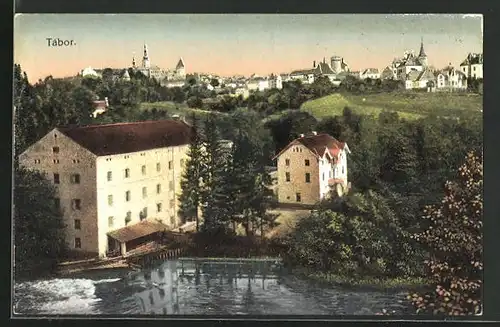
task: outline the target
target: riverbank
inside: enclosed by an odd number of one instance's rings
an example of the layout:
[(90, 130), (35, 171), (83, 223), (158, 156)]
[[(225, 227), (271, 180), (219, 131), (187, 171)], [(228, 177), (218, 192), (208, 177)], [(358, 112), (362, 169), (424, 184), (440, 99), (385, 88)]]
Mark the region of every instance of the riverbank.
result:
[(305, 268), (293, 268), (292, 271), (295, 275), (302, 277), (315, 282), (331, 286), (354, 287), (363, 289), (381, 291), (381, 290), (400, 291), (409, 291), (420, 290), (428, 288), (430, 284), (429, 280), (419, 277), (392, 278), (386, 277), (383, 278), (371, 276), (347, 276), (331, 272), (326, 273), (324, 272), (312, 271)]

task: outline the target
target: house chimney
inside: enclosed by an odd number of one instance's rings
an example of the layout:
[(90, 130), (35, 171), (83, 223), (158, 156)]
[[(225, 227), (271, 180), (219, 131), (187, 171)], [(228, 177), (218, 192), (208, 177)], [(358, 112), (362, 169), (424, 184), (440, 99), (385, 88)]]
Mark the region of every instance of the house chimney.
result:
[(313, 68), (316, 68), (316, 61), (313, 61)]
[(302, 138), (304, 137), (304, 134), (300, 134), (299, 137)]
[(312, 131), (313, 136), (314, 135), (317, 135), (317, 132), (316, 131)]

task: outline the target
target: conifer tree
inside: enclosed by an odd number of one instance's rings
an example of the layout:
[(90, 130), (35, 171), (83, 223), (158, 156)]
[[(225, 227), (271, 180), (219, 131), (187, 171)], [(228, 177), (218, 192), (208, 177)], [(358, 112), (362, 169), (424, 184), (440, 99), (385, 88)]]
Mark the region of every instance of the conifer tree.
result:
[(180, 204), (179, 214), (184, 220), (188, 220), (194, 218), (196, 222), (196, 230), (199, 231), (199, 210), (203, 189), (202, 178), (203, 158), (203, 143), (199, 123), (199, 119), (194, 113), (191, 118), (192, 134), (191, 141), (189, 149), (187, 153), (188, 157), (185, 170), (181, 182), (181, 186), (182, 192), (179, 198)]
[(226, 229), (230, 218), (232, 215), (232, 204), (227, 190), (230, 182), (229, 159), (228, 152), (221, 141), (220, 134), (216, 124), (216, 118), (214, 114), (210, 114), (204, 124), (204, 143), (202, 177), (204, 187), (202, 195), (203, 211), (204, 222), (202, 227), (202, 231), (213, 234)]

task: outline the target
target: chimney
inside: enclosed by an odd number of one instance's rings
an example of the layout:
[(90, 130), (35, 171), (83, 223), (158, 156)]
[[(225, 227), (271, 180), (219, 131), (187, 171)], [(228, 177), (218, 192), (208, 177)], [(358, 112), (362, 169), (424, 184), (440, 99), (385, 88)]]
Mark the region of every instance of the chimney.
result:
[(314, 135), (317, 135), (317, 132), (316, 131), (312, 131), (313, 136)]
[(302, 138), (306, 135), (303, 134), (300, 134), (299, 137)]
[(316, 68), (316, 61), (313, 61), (313, 68)]

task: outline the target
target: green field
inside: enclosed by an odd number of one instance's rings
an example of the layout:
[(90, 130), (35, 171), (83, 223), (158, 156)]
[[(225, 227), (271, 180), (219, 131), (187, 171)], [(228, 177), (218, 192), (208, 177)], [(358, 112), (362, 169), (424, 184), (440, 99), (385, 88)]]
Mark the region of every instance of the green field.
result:
[(301, 110), (308, 112), (319, 119), (330, 116), (341, 115), (345, 107), (350, 107), (356, 114), (377, 115), (384, 110), (389, 111), (397, 111), (401, 118), (414, 119), (431, 114), (435, 114), (441, 116), (455, 116), (459, 115), (465, 111), (479, 113), (483, 109), (482, 96), (473, 94), (443, 93), (385, 93), (358, 95), (337, 93), (320, 98), (308, 101), (301, 106)]
[(210, 111), (186, 107), (188, 106), (184, 103), (180, 104), (169, 101), (164, 101), (160, 102), (144, 102), (140, 104), (140, 110), (152, 110), (154, 107), (158, 110), (166, 111), (170, 114), (187, 115), (194, 112), (204, 114)]

